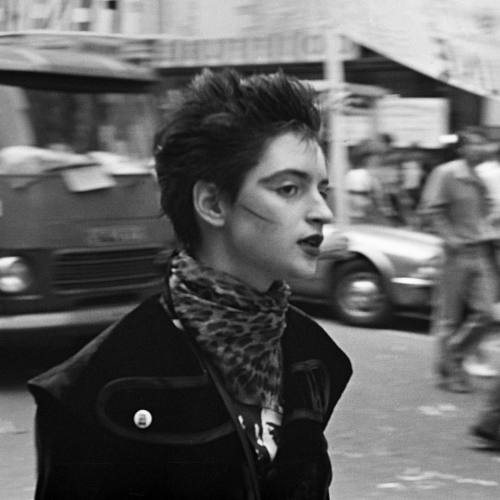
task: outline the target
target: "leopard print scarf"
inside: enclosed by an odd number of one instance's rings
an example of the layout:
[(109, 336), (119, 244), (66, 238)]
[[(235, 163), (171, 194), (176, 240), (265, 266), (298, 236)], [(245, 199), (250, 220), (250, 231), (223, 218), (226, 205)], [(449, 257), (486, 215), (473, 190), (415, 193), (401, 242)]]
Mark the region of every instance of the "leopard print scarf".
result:
[(185, 330), (193, 333), (197, 342), (219, 371), (228, 391), (238, 402), (282, 412), (281, 392), (282, 366), (281, 338), (286, 325), (285, 316), (288, 306), (289, 286), (282, 282), (275, 282), (267, 292), (259, 292), (230, 275), (200, 264), (183, 250), (172, 256), (171, 271), (168, 282), (171, 305)]

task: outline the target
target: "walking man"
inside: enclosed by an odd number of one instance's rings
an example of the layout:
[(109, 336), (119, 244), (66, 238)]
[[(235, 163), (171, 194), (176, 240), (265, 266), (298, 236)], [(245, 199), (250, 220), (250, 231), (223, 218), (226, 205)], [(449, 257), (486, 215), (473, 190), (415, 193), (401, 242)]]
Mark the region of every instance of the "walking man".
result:
[(443, 238), (445, 259), (441, 278), (438, 288), (437, 302), (433, 317), (433, 330), (437, 337), (438, 353), (436, 368), (439, 388), (453, 392), (472, 392), (469, 376), (462, 365), (466, 357), (477, 350), (478, 346), (488, 333), (491, 325), (496, 289), (493, 255), (494, 234), (488, 219), (489, 208), (486, 188), (474, 169), (496, 147), (479, 128), (469, 128), (458, 134), (457, 151), (459, 158), (436, 167), (427, 180), (422, 198), (421, 210), (423, 215), (428, 217), (433, 230)]

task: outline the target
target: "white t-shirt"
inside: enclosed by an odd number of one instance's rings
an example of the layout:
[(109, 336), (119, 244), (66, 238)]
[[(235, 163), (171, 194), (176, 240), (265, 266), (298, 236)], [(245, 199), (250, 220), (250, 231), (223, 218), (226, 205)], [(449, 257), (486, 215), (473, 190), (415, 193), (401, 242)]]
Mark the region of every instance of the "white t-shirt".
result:
[(345, 178), (345, 187), (348, 192), (367, 192), (367, 193), (371, 192), (373, 185), (373, 181), (372, 177), (369, 173), (365, 168), (359, 168), (355, 169), (352, 169), (347, 172)]
[(405, 189), (416, 189), (420, 187), (424, 173), (421, 165), (418, 161), (408, 160), (410, 161), (403, 162), (401, 166), (402, 170), (402, 187)]
[(475, 171), (485, 185), (488, 191), (488, 195), (492, 203), (494, 211), (500, 213), (500, 162), (495, 160), (488, 160), (476, 166)]
[(377, 182), (369, 172), (364, 168), (350, 169), (346, 174), (344, 184), (348, 196), (349, 216), (353, 218), (364, 218), (368, 216), (373, 209), (374, 201), (373, 197)]

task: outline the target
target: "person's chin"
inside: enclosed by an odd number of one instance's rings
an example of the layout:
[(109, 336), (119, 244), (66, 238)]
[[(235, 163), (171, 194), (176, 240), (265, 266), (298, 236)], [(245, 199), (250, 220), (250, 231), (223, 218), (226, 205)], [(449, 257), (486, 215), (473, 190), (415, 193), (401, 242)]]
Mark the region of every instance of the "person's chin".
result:
[(290, 274), (292, 279), (309, 279), (313, 278), (316, 274), (317, 268), (317, 259), (304, 259), (299, 263), (295, 263), (292, 270)]

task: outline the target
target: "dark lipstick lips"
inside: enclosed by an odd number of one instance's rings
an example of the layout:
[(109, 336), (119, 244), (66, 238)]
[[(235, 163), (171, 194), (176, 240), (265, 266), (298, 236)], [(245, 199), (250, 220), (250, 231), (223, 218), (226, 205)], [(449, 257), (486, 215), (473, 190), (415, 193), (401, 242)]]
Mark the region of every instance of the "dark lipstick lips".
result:
[(311, 246), (318, 248), (321, 244), (323, 240), (323, 236), (319, 234), (315, 234), (303, 239), (299, 240), (299, 243), (304, 243)]

